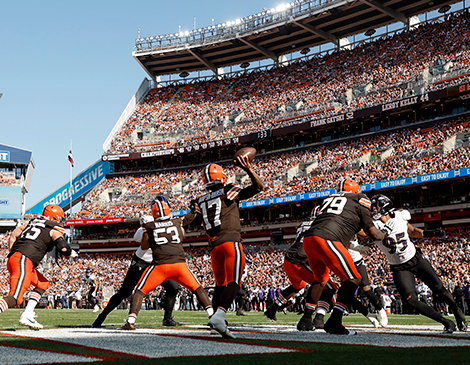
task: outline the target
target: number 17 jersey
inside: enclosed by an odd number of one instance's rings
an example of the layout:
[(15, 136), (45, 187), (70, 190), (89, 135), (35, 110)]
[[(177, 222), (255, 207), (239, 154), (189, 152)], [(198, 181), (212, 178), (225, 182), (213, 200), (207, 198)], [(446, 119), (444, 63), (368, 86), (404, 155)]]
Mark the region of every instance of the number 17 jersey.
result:
[(207, 234), (210, 238), (209, 245), (211, 249), (214, 247), (226, 242), (241, 242), (241, 230), (239, 210), (239, 195), (240, 191), (246, 190), (235, 184), (230, 184), (217, 190), (208, 193), (198, 198), (196, 208), (196, 213), (201, 214), (204, 226)]

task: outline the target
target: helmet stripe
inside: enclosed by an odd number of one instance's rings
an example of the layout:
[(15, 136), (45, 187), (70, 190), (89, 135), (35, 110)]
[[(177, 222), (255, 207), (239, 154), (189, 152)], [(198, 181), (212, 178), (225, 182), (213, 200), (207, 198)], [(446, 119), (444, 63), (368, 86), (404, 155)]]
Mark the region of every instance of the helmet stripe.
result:
[(162, 217), (166, 214), (164, 214), (164, 209), (161, 201), (157, 200), (156, 205), (158, 206), (158, 210), (160, 217)]
[(340, 192), (341, 192), (345, 191), (345, 187), (344, 187), (346, 180), (344, 179), (340, 181), (338, 188)]
[(205, 179), (207, 183), (212, 182), (212, 180), (210, 174), (210, 166), (211, 168), (212, 164), (210, 164), (205, 167), (204, 176), (205, 174)]

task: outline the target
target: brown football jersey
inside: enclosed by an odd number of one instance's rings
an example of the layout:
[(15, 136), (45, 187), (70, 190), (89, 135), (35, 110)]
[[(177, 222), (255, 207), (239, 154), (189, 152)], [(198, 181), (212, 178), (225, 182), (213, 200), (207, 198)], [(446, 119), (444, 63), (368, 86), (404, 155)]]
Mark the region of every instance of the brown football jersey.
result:
[(8, 256), (9, 258), (14, 252), (19, 252), (30, 259), (36, 267), (39, 264), (47, 252), (52, 251), (55, 245), (49, 232), (53, 229), (65, 234), (65, 229), (55, 222), (42, 217), (30, 220), (25, 228), (12, 248)]
[(184, 238), (184, 234), (182, 228), (182, 220), (179, 218), (170, 219), (161, 221), (150, 222), (144, 225), (144, 229), (148, 234), (150, 248), (152, 249), (153, 258), (152, 265), (170, 264), (174, 263), (185, 262), (185, 256), (182, 244)]
[(241, 230), (239, 210), (239, 201), (256, 195), (258, 191), (252, 187), (248, 187), (243, 189), (238, 185), (234, 184), (230, 184), (214, 191), (209, 192), (197, 199), (196, 213), (201, 214), (204, 227), (210, 238), (209, 245), (212, 248), (225, 242), (241, 242)]
[(319, 212), (310, 229), (303, 236), (318, 236), (327, 240), (338, 241), (342, 242), (346, 248), (350, 241), (354, 239), (355, 234), (362, 229), (367, 229), (374, 226), (371, 216), (370, 209), (371, 203), (368, 197), (361, 193), (337, 193), (331, 195), (323, 201)]

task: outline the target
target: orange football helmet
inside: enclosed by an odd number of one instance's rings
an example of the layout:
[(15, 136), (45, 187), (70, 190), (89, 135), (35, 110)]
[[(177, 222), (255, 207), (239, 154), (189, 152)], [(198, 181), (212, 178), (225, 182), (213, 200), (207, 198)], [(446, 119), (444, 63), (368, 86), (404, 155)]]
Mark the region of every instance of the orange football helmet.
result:
[(224, 171), (221, 166), (217, 165), (218, 164), (211, 163), (204, 168), (203, 175), (203, 181), (206, 187), (207, 188), (211, 188), (219, 184), (221, 184), (225, 186), (227, 182), (227, 179)]
[(159, 221), (164, 220), (171, 218), (171, 212), (168, 203), (162, 201), (156, 200), (155, 204), (152, 207), (152, 216), (153, 216), (155, 220)]
[(47, 206), (43, 209), (42, 215), (50, 220), (62, 223), (63, 220), (65, 216), (63, 209), (57, 205), (52, 204)]
[(343, 179), (338, 183), (337, 188), (337, 192), (342, 192), (357, 193), (361, 193), (361, 189), (358, 183), (355, 181), (351, 179)]

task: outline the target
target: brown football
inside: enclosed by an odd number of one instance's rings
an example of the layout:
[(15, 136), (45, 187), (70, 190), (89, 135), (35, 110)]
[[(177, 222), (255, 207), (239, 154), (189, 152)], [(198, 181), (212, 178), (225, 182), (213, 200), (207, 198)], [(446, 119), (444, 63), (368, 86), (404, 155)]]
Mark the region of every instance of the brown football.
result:
[(235, 153), (233, 158), (233, 162), (235, 166), (239, 166), (239, 164), (237, 162), (237, 158), (240, 156), (247, 156), (251, 163), (255, 157), (257, 152), (257, 151), (255, 148), (251, 147), (246, 147), (242, 148)]

